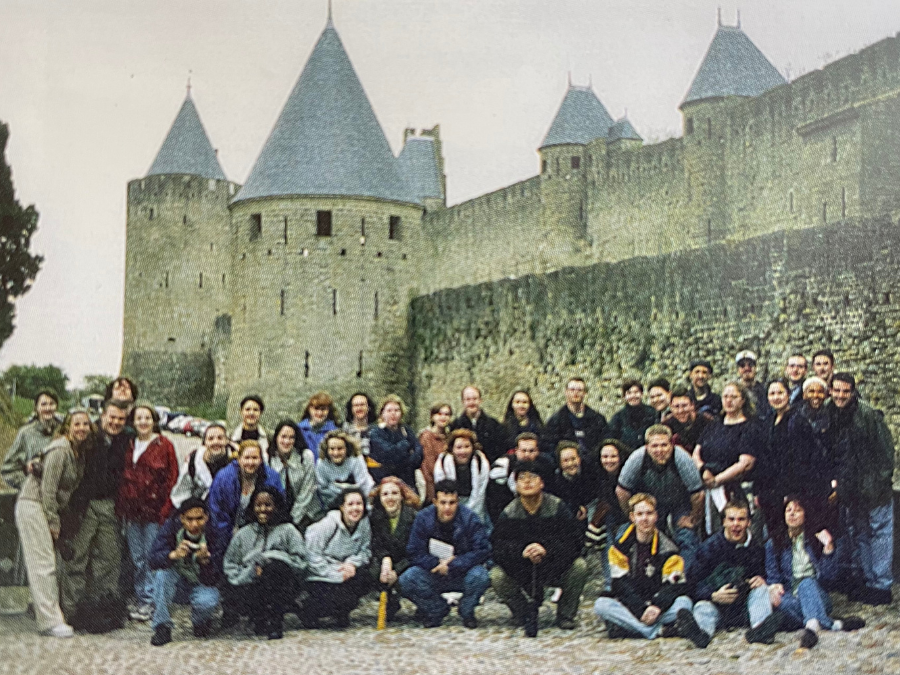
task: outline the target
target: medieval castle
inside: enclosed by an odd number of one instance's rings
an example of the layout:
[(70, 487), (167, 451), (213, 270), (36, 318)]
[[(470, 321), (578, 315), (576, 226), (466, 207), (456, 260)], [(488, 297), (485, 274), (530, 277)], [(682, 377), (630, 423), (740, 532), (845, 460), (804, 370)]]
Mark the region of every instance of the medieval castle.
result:
[[(530, 275), (540, 281), (566, 268), (591, 268), (644, 258), (674, 256), (780, 233), (896, 217), (900, 210), (900, 40), (891, 37), (788, 84), (739, 27), (720, 25), (682, 104), (683, 136), (646, 146), (627, 119), (613, 120), (591, 88), (570, 86), (540, 148), (539, 173), (532, 178), (448, 208), (439, 128), (406, 131), (403, 151), (395, 158), (330, 18), (243, 187), (226, 179), (189, 94), (147, 175), (128, 183), (123, 372), (135, 378), (150, 397), (162, 402), (228, 401), (230, 413), (245, 393), (262, 393), (271, 414), (296, 413), (309, 394), (324, 387), (340, 401), (361, 388), (377, 396), (393, 391), (414, 399), (436, 393), (415, 369), (422, 359), (409, 318), (411, 303), (440, 324), (442, 304), (428, 300), (449, 290)], [(486, 352), (458, 365), (448, 387), (476, 376), (489, 385)], [(493, 297), (488, 293), (448, 303), (444, 310), (490, 313)], [(653, 360), (652, 351), (616, 364), (616, 374)], [(490, 338), (490, 321), (468, 335), (474, 341)], [(444, 332), (443, 349), (453, 349), (455, 338)], [(521, 382), (542, 391), (544, 382)]]

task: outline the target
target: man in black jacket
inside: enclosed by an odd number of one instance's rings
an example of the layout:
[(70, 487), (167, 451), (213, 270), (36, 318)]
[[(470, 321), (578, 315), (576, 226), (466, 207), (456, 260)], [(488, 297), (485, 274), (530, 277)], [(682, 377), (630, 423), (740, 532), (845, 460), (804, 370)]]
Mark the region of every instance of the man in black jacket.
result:
[(490, 462), (492, 462), (503, 455), (510, 449), (512, 442), (507, 436), (506, 431), (500, 422), (486, 414), (482, 408), (482, 397), (481, 392), (477, 387), (469, 385), (462, 390), (461, 397), (464, 410), (462, 414), (449, 425), (451, 431), (461, 428), (471, 430), (476, 434), (484, 452)]
[(580, 378), (571, 378), (567, 384), (565, 393), (566, 403), (547, 422), (541, 440), (541, 451), (552, 456), (561, 440), (576, 441), (579, 445), (584, 460), (597, 464), (599, 460), (598, 456), (599, 444), (607, 435), (607, 421), (605, 417), (585, 404), (586, 395), (588, 390), (584, 380)]
[(504, 510), (498, 519), (491, 536), (495, 566), (490, 572), (491, 584), (498, 596), (511, 610), (514, 623), (520, 625), (524, 624), (530, 599), (535, 610), (542, 604), (545, 586), (559, 586), (562, 590), (557, 607), (556, 626), (569, 631), (577, 626), (576, 615), (580, 597), (587, 579), (587, 567), (583, 558), (579, 557), (582, 546), (581, 530), (568, 507), (558, 498), (543, 491), (547, 475), (545, 467), (537, 462), (526, 461), (516, 464), (515, 477), (517, 496)]

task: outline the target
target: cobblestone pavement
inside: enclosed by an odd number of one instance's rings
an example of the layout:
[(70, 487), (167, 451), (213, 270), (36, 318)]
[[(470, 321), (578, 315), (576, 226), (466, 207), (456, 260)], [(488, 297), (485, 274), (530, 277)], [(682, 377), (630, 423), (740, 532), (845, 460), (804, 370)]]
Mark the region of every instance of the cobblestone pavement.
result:
[[(900, 673), (900, 619), (897, 602), (888, 607), (871, 608), (846, 602), (836, 595), (835, 615), (860, 614), (869, 624), (856, 633), (822, 633), (819, 645), (811, 650), (797, 650), (797, 633), (780, 633), (772, 646), (746, 644), (742, 630), (718, 634), (707, 650), (694, 649), (685, 639), (662, 639), (651, 642), (607, 639), (603, 624), (592, 615), (591, 606), (599, 591), (596, 580), (586, 590), (576, 631), (563, 631), (553, 626), (553, 604), (545, 603), (541, 613), (541, 631), (536, 639), (524, 638), (522, 630), (510, 627), (508, 610), (488, 591), (485, 603), (476, 611), (481, 626), (475, 630), (464, 629), (455, 611), (440, 629), (425, 629), (412, 619), (413, 606), (405, 601), (397, 622), (384, 631), (375, 631), (377, 601), (370, 595), (352, 615), (352, 628), (342, 631), (334, 629), (301, 630), (293, 615), (288, 615), (284, 640), (272, 641), (252, 636), (245, 625), (200, 642), (191, 636), (188, 608), (180, 606), (175, 612), (174, 642), (160, 649), (149, 646), (150, 625), (130, 622), (124, 629), (102, 636), (78, 635), (69, 641), (38, 636), (33, 620), (24, 615), (0, 617), (0, 675), (110, 674), (149, 675), (200, 673), (214, 675), (310, 673), (413, 675), (418, 673), (532, 675), (551, 673), (602, 673), (654, 675), (706, 674), (847, 673)], [(591, 555), (590, 567), (596, 569), (596, 557)], [(900, 586), (893, 593), (900, 599)]]

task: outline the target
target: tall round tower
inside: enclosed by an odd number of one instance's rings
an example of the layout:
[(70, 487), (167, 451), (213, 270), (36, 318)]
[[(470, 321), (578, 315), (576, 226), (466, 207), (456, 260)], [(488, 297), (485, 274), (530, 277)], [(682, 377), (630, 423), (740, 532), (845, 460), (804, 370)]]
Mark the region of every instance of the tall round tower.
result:
[(215, 347), (221, 336), (227, 337), (230, 293), (230, 244), (228, 203), (238, 187), (226, 179), (189, 92), (147, 175), (128, 183), (123, 357), (122, 372), (134, 378), (149, 398), (172, 405), (211, 401), (215, 384)]
[(234, 284), (232, 299), (232, 339), (229, 366), (230, 409), (234, 410), (242, 396), (253, 391), (266, 392), (268, 415), (295, 414), (308, 394), (326, 388), (339, 400), (361, 388), (377, 395), (408, 390), (409, 377), (406, 372), (406, 311), (420, 274), (416, 258), (423, 206), (401, 171), (330, 18), (244, 185), (231, 203)]

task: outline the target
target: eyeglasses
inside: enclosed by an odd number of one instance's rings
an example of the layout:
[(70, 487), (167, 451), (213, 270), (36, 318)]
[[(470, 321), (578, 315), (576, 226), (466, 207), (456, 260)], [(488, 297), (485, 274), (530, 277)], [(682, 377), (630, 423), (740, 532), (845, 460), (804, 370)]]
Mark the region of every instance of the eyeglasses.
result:
[(756, 363), (752, 361), (748, 360), (743, 360), (739, 362), (738, 362), (737, 366), (739, 369), (750, 368), (755, 367)]

